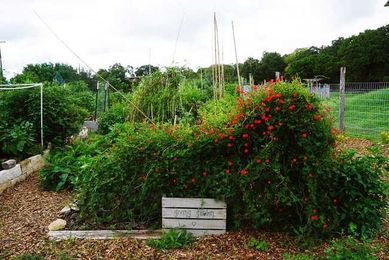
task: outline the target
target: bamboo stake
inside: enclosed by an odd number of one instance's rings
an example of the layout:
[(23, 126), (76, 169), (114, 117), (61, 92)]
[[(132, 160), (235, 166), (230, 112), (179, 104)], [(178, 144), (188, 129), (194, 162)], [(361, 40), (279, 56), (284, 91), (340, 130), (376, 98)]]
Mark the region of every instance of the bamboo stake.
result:
[(233, 37), (234, 45), (235, 53), (236, 65), (238, 80), (239, 87), (241, 87), (241, 81), (240, 77), (239, 66), (237, 52), (236, 41), (235, 39), (234, 24), (232, 20), (232, 27)]

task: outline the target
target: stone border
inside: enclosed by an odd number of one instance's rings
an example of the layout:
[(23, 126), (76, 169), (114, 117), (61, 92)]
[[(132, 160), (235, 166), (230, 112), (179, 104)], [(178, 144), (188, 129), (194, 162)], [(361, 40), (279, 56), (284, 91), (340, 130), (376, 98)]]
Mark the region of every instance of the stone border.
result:
[(0, 194), (8, 188), (13, 186), (17, 183), (24, 180), (28, 176), (33, 173), (39, 171), (44, 165), (44, 161), (43, 156), (39, 154), (26, 159), (22, 161), (14, 167), (10, 169), (0, 171)]
[(48, 234), (49, 240), (59, 241), (63, 240), (72, 239), (95, 239), (99, 240), (106, 239), (114, 239), (124, 237), (136, 239), (144, 240), (152, 238), (155, 239), (159, 239), (162, 233), (162, 230), (62, 230), (60, 231), (49, 231)]

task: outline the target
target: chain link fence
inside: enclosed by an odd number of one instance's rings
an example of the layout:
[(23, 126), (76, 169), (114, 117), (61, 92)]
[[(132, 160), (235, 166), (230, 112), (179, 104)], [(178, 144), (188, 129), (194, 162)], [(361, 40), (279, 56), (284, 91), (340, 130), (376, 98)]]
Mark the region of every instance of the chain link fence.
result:
[[(345, 87), (345, 101), (344, 124), (344, 130), (349, 135), (373, 138), (378, 138), (381, 132), (389, 132), (389, 82), (346, 82)], [(334, 126), (339, 127), (339, 84), (330, 84), (330, 96), (323, 101), (331, 108), (330, 112), (334, 121)]]

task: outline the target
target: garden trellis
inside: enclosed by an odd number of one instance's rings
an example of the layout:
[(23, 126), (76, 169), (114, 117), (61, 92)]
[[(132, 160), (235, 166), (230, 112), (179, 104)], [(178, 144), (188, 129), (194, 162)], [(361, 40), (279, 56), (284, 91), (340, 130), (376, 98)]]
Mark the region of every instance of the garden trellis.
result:
[(44, 136), (43, 138), (43, 84), (41, 83), (32, 83), (30, 84), (0, 84), (0, 91), (9, 91), (26, 89), (35, 88), (40, 88), (40, 118), (41, 124), (40, 129), (41, 145), (43, 149)]

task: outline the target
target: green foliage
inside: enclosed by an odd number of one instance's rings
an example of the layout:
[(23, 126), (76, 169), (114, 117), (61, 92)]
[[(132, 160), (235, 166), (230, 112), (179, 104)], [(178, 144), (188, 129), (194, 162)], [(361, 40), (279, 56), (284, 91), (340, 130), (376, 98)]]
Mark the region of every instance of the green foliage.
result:
[(389, 132), (383, 131), (380, 133), (381, 141), (383, 144), (389, 144)]
[(153, 73), (160, 70), (159, 69), (159, 68), (150, 64), (146, 64), (148, 65), (143, 65), (137, 68), (136, 67), (135, 74), (138, 77), (145, 76)]
[(64, 64), (56, 63), (55, 64), (49, 63), (43, 63), (41, 64), (30, 64), (23, 68), (22, 73), (17, 75), (13, 78), (11, 80), (12, 83), (44, 83), (42, 82), (62, 84), (64, 83), (78, 81), (80, 78), (76, 70), (72, 66)]
[(34, 139), (33, 125), (30, 122), (26, 121), (12, 125), (12, 126), (7, 123), (3, 121), (0, 125), (0, 141), (1, 153), (13, 156), (21, 157), (21, 158), (32, 154), (37, 149), (34, 149), (35, 140)]
[(146, 244), (159, 250), (164, 249), (169, 249), (182, 248), (188, 245), (193, 242), (194, 239), (191, 233), (190, 233), (185, 230), (181, 229), (171, 229), (162, 234), (160, 239), (150, 239), (146, 240)]
[[(45, 143), (50, 142), (57, 144), (62, 144), (66, 138), (79, 131), (83, 121), (92, 113), (94, 106), (94, 97), (85, 84), (81, 82), (74, 82), (63, 86), (53, 85), (44, 85), (43, 96), (44, 139)], [(34, 89), (10, 91), (4, 91), (0, 92), (0, 119), (3, 125), (0, 139), (5, 140), (13, 130), (12, 139), (20, 139), (17, 145), (19, 149), (12, 149), (11, 153), (23, 153), (20, 148), (28, 148), (33, 140), (40, 143), (41, 110), (40, 93), (39, 87)], [(10, 142), (5, 145), (12, 145)], [(5, 133), (4, 129), (8, 129)]]
[(336, 153), (333, 148), (334, 138), (331, 132), (331, 125), (318, 98), (310, 94), (297, 82), (290, 83), (280, 82), (255, 91), (246, 96), (234, 98), (228, 97), (232, 104), (225, 105), (221, 102), (209, 103), (209, 108), (221, 106), (213, 119), (211, 109), (205, 109), (201, 123), (194, 126), (178, 125), (116, 124), (109, 135), (110, 144), (106, 151), (93, 157), (77, 178), (76, 185), (79, 201), (81, 219), (91, 224), (103, 224), (121, 222), (155, 225), (160, 222), (161, 196), (184, 197), (209, 197), (221, 199), (234, 206), (229, 208), (229, 227), (248, 226), (294, 231), (300, 234), (327, 235), (342, 232), (364, 237), (373, 235), (379, 227), (385, 212), (386, 187), (380, 178), (386, 160), (377, 153), (372, 156), (356, 157), (349, 153)]
[(336, 239), (331, 242), (329, 247), (325, 250), (326, 255), (326, 259), (333, 260), (344, 260), (348, 259), (357, 260), (361, 259), (368, 260), (378, 259), (373, 255), (375, 250), (367, 241), (359, 241), (351, 237), (343, 239)]
[(130, 66), (125, 67), (118, 63), (117, 63), (113, 65), (107, 70), (103, 69), (100, 69), (97, 73), (106, 80), (113, 86), (118, 90), (123, 92), (127, 92), (131, 91), (132, 87), (132, 85), (130, 79), (127, 74), (131, 76), (133, 75), (133, 68)]
[(139, 109), (144, 112), (147, 116), (155, 122), (168, 122), (173, 123), (174, 121), (179, 122), (181, 119), (191, 117), (195, 118), (199, 105), (206, 100), (206, 95), (198, 88), (192, 85), (185, 83), (185, 76), (180, 68), (167, 68), (166, 72), (157, 71), (150, 75), (143, 77), (138, 87), (135, 89), (132, 100), (133, 104), (129, 104), (129, 118), (135, 122), (141, 122), (145, 119), (144, 115), (140, 113)]
[(126, 119), (128, 113), (127, 112), (127, 105), (124, 103), (116, 103), (108, 110), (102, 113), (99, 118), (99, 133), (103, 134), (107, 134), (111, 129), (111, 127), (117, 123), (124, 123)]
[(267, 242), (264, 240), (257, 240), (256, 238), (252, 237), (247, 244), (248, 247), (250, 248), (254, 248), (259, 251), (266, 251), (268, 248), (269, 247)]
[(23, 254), (22, 254), (14, 258), (14, 260), (43, 260), (44, 258), (44, 257), (38, 254), (33, 254), (25, 253)]
[(103, 137), (90, 135), (90, 137), (86, 140), (76, 140), (70, 145), (57, 148), (51, 151), (46, 159), (46, 163), (39, 173), (42, 187), (47, 190), (51, 190), (58, 191), (65, 188), (72, 188), (77, 178), (77, 177), (84, 168), (88, 167), (92, 160), (91, 158), (100, 154), (106, 149), (107, 141), (110, 136)]

